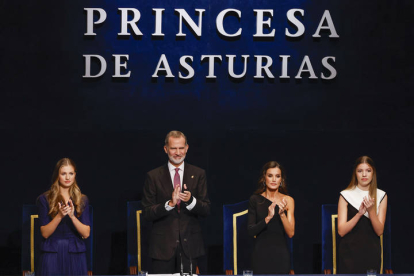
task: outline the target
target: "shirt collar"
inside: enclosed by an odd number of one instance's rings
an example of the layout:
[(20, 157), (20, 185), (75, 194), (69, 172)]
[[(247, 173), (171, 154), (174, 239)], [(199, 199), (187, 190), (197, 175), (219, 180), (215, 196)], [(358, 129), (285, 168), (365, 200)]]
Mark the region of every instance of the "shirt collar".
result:
[[(168, 167), (169, 171), (174, 171), (176, 167), (174, 165), (173, 166), (169, 160), (168, 162)], [(184, 171), (184, 161), (178, 168), (182, 171)]]

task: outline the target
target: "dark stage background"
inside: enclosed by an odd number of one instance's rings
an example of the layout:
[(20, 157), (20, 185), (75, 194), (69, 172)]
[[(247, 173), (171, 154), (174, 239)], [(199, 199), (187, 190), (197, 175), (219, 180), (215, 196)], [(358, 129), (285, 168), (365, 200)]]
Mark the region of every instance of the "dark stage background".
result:
[[(210, 274), (222, 274), (222, 205), (247, 200), (254, 190), (261, 166), (269, 160), (277, 160), (287, 168), (289, 190), (296, 202), (296, 233), (294, 239), (295, 273), (319, 273), (321, 269), (321, 204), (337, 202), (340, 191), (347, 186), (355, 159), (362, 155), (370, 155), (377, 163), (379, 187), (387, 192), (392, 210), (392, 264), (395, 273), (413, 273), (412, 261), (414, 242), (409, 235), (414, 226), (411, 208), (414, 178), (412, 173), (414, 100), (413, 93), (413, 21), (414, 1), (346, 1), (236, 1), (130, 1), (1, 1), (0, 6), (0, 116), (1, 188), (0, 274), (20, 274), (21, 224), (21, 209), (23, 204), (34, 204), (37, 196), (48, 189), (53, 168), (59, 158), (72, 157), (78, 164), (78, 180), (83, 193), (87, 194), (95, 211), (95, 274), (127, 274), (126, 253), (126, 201), (141, 199), (145, 172), (167, 162), (162, 142), (168, 130), (179, 129), (188, 136), (190, 146), (186, 161), (206, 169), (213, 214), (202, 222), (208, 253), (206, 257)], [(195, 8), (203, 8), (203, 35), (197, 39), (184, 25), (185, 39), (175, 39), (178, 32), (178, 16), (174, 14), (174, 8), (184, 8), (196, 23)], [(141, 10), (141, 19), (138, 25), (144, 36), (118, 37), (121, 6)], [(253, 9), (275, 9), (271, 26), (277, 30), (274, 39), (258, 41), (254, 39), (256, 20)], [(241, 38), (229, 40), (223, 39), (216, 33), (215, 18), (220, 11), (227, 8), (239, 9), (242, 13), (241, 19), (231, 16), (224, 19), (229, 33), (243, 27)], [(87, 53), (104, 56), (108, 63), (107, 73), (97, 79), (84, 79), (84, 57)], [(108, 14), (107, 20), (95, 28), (96, 38), (85, 37), (86, 15), (83, 8), (102, 7)], [(297, 17), (306, 26), (305, 35), (294, 39), (286, 38), (284, 28), (295, 33), (295, 27), (286, 20), (286, 11), (295, 8), (305, 9), (304, 17)], [(276, 79), (254, 80), (256, 64), (253, 55), (267, 55), (273, 58), (272, 72)], [(320, 40), (312, 37), (325, 10), (329, 10), (340, 38), (328, 38), (329, 31), (322, 31)], [(236, 81), (228, 76), (226, 55), (237, 55), (236, 73), (242, 73), (241, 55), (250, 55), (245, 78)], [(114, 67), (113, 54), (129, 54), (130, 78), (112, 78)], [(193, 55), (194, 78), (188, 81), (178, 80), (179, 61), (182, 55)], [(161, 55), (165, 53), (175, 78), (151, 78)], [(153, 8), (165, 8), (163, 23), (164, 39), (153, 39), (154, 21)], [(336, 56), (334, 66), (339, 75), (332, 80), (321, 80), (320, 73), (330, 74), (320, 64), (324, 56)], [(208, 62), (200, 62), (200, 55), (222, 55), (224, 61), (215, 64), (216, 79), (206, 79)], [(295, 77), (305, 54), (309, 56), (318, 79), (312, 80), (306, 72), (299, 81)], [(279, 79), (281, 72), (279, 55), (291, 55), (289, 62), (289, 79)]]

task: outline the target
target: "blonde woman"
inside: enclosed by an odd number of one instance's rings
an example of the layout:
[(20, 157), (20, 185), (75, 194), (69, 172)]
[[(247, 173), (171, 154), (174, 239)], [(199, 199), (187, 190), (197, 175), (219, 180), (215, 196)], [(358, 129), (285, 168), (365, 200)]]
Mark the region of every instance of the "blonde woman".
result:
[(52, 184), (50, 190), (38, 197), (37, 202), (41, 234), (44, 238), (41, 244), (41, 253), (39, 266), (36, 274), (43, 275), (87, 275), (86, 250), (84, 239), (88, 238), (90, 234), (89, 202), (86, 196), (82, 194), (77, 184), (76, 177), (76, 165), (70, 158), (63, 158), (57, 162), (52, 177)]
[(373, 269), (380, 273), (381, 257), (380, 237), (383, 233), (386, 216), (387, 206), (387, 196), (385, 192), (377, 188), (377, 182), (376, 169), (373, 160), (367, 156), (362, 156), (356, 160), (350, 184), (345, 190), (341, 192), (338, 204), (338, 232), (341, 238), (338, 248), (338, 274), (365, 274), (369, 269)]

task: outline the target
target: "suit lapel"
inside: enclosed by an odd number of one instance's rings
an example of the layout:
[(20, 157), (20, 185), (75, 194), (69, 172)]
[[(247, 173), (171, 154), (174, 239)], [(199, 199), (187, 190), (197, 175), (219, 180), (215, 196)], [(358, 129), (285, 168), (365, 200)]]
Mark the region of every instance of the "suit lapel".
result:
[[(161, 186), (164, 194), (167, 200), (170, 200), (174, 189), (173, 187), (173, 183), (171, 177), (171, 175), (168, 166), (168, 162), (166, 165), (162, 167), (160, 174)], [(178, 214), (177, 209), (176, 207), (175, 209), (171, 214), (174, 216), (179, 216), (179, 212)]]
[(185, 183), (187, 187), (190, 192), (192, 192), (192, 176), (194, 179), (194, 176), (190, 166), (186, 163), (184, 163), (184, 168), (183, 183), (183, 187)]
[(164, 192), (165, 191), (170, 195), (172, 194), (173, 190), (173, 185), (170, 173), (168, 167), (168, 165), (166, 165), (162, 167), (160, 178), (161, 178), (161, 184), (163, 188)]

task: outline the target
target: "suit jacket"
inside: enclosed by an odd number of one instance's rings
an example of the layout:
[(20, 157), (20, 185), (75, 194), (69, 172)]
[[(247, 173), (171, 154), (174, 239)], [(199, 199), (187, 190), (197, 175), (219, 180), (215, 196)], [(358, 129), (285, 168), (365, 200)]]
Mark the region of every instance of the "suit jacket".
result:
[(207, 216), (210, 212), (210, 203), (207, 192), (206, 175), (204, 170), (185, 162), (184, 166), (183, 185), (186, 184), (188, 189), (196, 200), (196, 204), (190, 212), (182, 201), (181, 204), (180, 214), (177, 210), (177, 207), (170, 211), (166, 211), (165, 203), (171, 199), (173, 191), (173, 185), (170, 173), (166, 164), (147, 173), (146, 177), (142, 202), (144, 210), (144, 218), (153, 222), (149, 246), (149, 257), (160, 260), (168, 260), (175, 256), (175, 252), (179, 242), (181, 242), (184, 252), (188, 258), (196, 258), (204, 254), (204, 245), (199, 221), (199, 217)]

